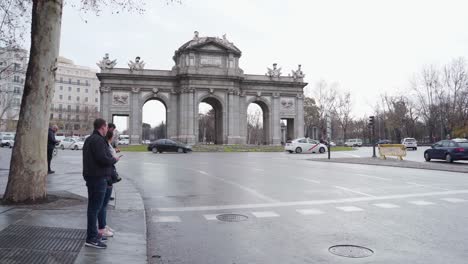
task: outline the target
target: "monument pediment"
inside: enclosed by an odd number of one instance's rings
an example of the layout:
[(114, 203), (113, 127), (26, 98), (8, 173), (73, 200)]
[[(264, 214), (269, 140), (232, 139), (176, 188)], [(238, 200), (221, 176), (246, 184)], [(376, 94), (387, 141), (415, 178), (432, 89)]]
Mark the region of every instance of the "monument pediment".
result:
[(215, 45), (211, 44), (207, 44), (207, 45), (200, 46), (198, 49), (202, 50), (213, 51), (226, 51), (226, 49), (222, 47)]
[(223, 38), (217, 37), (198, 37), (198, 36), (193, 39), (187, 42), (183, 45), (176, 51), (176, 55), (189, 50), (195, 50), (218, 51), (231, 52), (240, 56), (241, 52), (237, 47), (224, 36)]

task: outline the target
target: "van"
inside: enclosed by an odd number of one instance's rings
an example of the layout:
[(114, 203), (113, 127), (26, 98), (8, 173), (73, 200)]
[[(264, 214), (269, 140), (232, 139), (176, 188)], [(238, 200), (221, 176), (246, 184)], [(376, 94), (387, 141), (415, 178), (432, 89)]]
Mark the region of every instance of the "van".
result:
[(346, 139), (345, 146), (352, 147), (361, 147), (362, 145), (363, 144), (361, 139), (348, 139), (347, 141)]

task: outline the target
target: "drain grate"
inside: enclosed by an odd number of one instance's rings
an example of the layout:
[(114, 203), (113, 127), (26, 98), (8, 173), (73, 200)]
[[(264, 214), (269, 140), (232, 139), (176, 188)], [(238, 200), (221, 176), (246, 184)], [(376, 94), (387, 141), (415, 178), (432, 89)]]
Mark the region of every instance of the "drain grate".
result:
[(336, 255), (344, 257), (353, 258), (361, 258), (368, 257), (372, 255), (373, 255), (374, 251), (368, 248), (360, 246), (354, 245), (337, 245), (329, 248), (329, 252)]
[(216, 218), (221, 221), (230, 222), (238, 222), (247, 220), (248, 218), (247, 216), (238, 214), (219, 214), (221, 215), (217, 215)]
[(0, 263), (35, 263), (39, 264), (54, 263), (73, 264), (84, 243), (86, 236), (86, 230), (80, 229), (57, 228), (34, 226), (11, 225), (0, 232)]

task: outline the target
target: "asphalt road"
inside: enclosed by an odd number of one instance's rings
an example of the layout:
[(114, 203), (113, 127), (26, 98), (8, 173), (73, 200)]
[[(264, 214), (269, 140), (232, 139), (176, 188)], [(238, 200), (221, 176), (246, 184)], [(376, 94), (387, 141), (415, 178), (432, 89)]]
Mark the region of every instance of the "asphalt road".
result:
[[(117, 167), (121, 175), (136, 182), (143, 197), (147, 214), (149, 246), (150, 263), (197, 263), (204, 264), (217, 263), (447, 263), (468, 263), (468, 246), (466, 239), (468, 235), (468, 174), (376, 166), (312, 162), (303, 159), (321, 155), (292, 155), (284, 153), (202, 153), (180, 154), (126, 153)], [(374, 251), (371, 256), (363, 258), (348, 258), (331, 254), (329, 248), (335, 245), (349, 245), (364, 246)], [(81, 151), (63, 151), (57, 161), (68, 165), (56, 164), (55, 169), (76, 170), (80, 165)], [(246, 217), (243, 222), (228, 222), (217, 220), (220, 214), (238, 214)], [(362, 251), (347, 251), (358, 256)], [(364, 149), (346, 154), (356, 155)]]

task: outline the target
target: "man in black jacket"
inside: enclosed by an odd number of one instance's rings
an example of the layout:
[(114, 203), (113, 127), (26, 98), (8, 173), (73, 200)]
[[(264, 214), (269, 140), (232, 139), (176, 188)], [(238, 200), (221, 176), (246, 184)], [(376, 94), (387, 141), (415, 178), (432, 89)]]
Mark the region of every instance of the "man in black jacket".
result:
[(48, 131), (48, 140), (47, 149), (48, 169), (48, 174), (51, 174), (55, 172), (51, 170), (51, 162), (53, 154), (53, 152), (57, 143), (60, 142), (55, 139), (55, 134), (58, 129), (59, 128), (55, 125), (54, 125), (50, 127)]
[(98, 214), (103, 204), (107, 186), (107, 179), (110, 175), (113, 166), (119, 159), (112, 156), (109, 150), (108, 144), (105, 138), (108, 129), (106, 121), (99, 118), (94, 121), (94, 132), (85, 141), (83, 148), (83, 176), (85, 180), (88, 191), (87, 227), (87, 236), (85, 245), (91, 247), (103, 249), (107, 247), (98, 236), (97, 221)]

